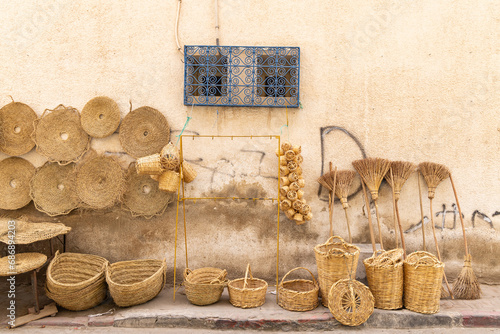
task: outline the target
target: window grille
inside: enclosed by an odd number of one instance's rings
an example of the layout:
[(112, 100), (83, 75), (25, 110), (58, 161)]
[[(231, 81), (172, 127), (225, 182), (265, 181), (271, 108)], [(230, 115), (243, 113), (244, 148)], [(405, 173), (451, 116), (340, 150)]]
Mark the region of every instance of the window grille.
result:
[(299, 107), (299, 89), (300, 51), (299, 47), (251, 47), (229, 46), (185, 46), (184, 51), (185, 68), (184, 77), (184, 105), (206, 106), (295, 107)]

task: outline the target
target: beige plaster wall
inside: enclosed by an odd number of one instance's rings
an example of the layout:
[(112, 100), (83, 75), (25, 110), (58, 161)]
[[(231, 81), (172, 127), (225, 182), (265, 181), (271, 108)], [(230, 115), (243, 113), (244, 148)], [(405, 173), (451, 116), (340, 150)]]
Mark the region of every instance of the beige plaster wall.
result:
[[(379, 1), (219, 0), (220, 45), (297, 46), (301, 48), (300, 97), (303, 109), (288, 109), (290, 131), (281, 137), (303, 146), (306, 197), (316, 217), (301, 227), (281, 217), (281, 274), (298, 265), (315, 268), (312, 248), (329, 236), (327, 202), (316, 181), (329, 161), (340, 168), (351, 168), (351, 161), (365, 156), (444, 163), (452, 170), (461, 201), (476, 274), (484, 281), (499, 281), (500, 223), (500, 180), (498, 152), (500, 148), (498, 22), (499, 3), (495, 1)], [(8, 104), (10, 96), (31, 106), (38, 114), (59, 104), (70, 105), (80, 110), (90, 98), (105, 94), (119, 103), (123, 117), (133, 107), (148, 105), (162, 111), (172, 127), (172, 136), (179, 134), (188, 115), (193, 117), (185, 133), (211, 135), (257, 135), (280, 134), (280, 127), (286, 122), (285, 109), (191, 107), (183, 106), (183, 64), (173, 36), (177, 1), (153, 0), (148, 1), (54, 0), (5, 2), (0, 3), (0, 105)], [(206, 202), (187, 203), (189, 267), (216, 266), (228, 268), (232, 278), (242, 276), (246, 262), (251, 262), (256, 276), (273, 279), (276, 250), (276, 209), (271, 202)], [(73, 227), (69, 240), (69, 250), (99, 254), (112, 261), (148, 257), (167, 258), (170, 271), (173, 266), (176, 209), (173, 203), (162, 217), (149, 220), (134, 217), (118, 208), (95, 212), (76, 212), (64, 217), (50, 218), (30, 206), (14, 212), (0, 212), (16, 217), (24, 213), (36, 221), (61, 221)], [(196, 163), (200, 177), (185, 190), (191, 195), (276, 196), (276, 140), (215, 140), (185, 142), (186, 158)], [(448, 274), (455, 277), (462, 265), (463, 248), (459, 218), (453, 211), (455, 200), (448, 180), (438, 188), (434, 207), (437, 225), (444, 217), (444, 229), (437, 231)], [(183, 0), (179, 28), (180, 44), (215, 44), (215, 0)], [(400, 207), (409, 252), (421, 248), (420, 217), (417, 178), (414, 174), (403, 190)], [(366, 213), (359, 191), (350, 198), (354, 242), (369, 242)], [(380, 206), (385, 244), (393, 246), (394, 240), (390, 186), (382, 184)], [(93, 149), (122, 157), (124, 167), (132, 160), (122, 155), (117, 134), (109, 138), (92, 142)], [(335, 204), (334, 225), (336, 234), (348, 237), (341, 205)], [(179, 225), (178, 266), (184, 268), (184, 231)], [(38, 167), (46, 160), (33, 151), (24, 156)], [(432, 247), (430, 223), (426, 225), (427, 240)], [(428, 200), (423, 203), (428, 213)]]

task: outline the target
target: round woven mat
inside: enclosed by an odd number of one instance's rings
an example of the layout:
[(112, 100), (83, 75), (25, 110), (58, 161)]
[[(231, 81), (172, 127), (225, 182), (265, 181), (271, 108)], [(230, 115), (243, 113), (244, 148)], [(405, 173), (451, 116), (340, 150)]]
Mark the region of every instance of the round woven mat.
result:
[(0, 152), (14, 156), (22, 155), (30, 151), (35, 145), (34, 141), (32, 140), (31, 135), (34, 129), (34, 122), (37, 118), (36, 114), (28, 105), (18, 102), (13, 102), (6, 105), (0, 109)]
[(169, 203), (173, 201), (175, 195), (162, 191), (160, 191), (158, 187), (158, 182), (154, 180), (148, 175), (138, 175), (134, 164), (131, 164), (128, 170), (126, 180), (126, 189), (123, 198), (123, 204), (125, 208), (131, 212), (133, 216), (141, 216), (149, 219), (154, 216), (161, 215), (167, 207)]
[(42, 266), (47, 260), (47, 256), (43, 254), (39, 253), (21, 253), (15, 255), (15, 263), (13, 267), (9, 264), (9, 260), (8, 255), (0, 259), (0, 276), (9, 276), (17, 274), (25, 273), (38, 268)]
[(60, 235), (68, 233), (72, 228), (68, 227), (61, 223), (47, 223), (49, 222), (32, 223), (28, 222), (25, 218), (21, 217), (16, 219), (0, 217), (0, 242), (8, 244), (10, 240), (9, 235), (9, 231), (12, 226), (9, 222), (14, 220), (15, 224), (15, 244), (28, 244), (43, 240), (47, 240)]
[(100, 96), (94, 98), (87, 102), (87, 103), (82, 110), (81, 115), (81, 123), (83, 128), (90, 136), (98, 138), (106, 137), (115, 132), (119, 125), (120, 121), (120, 113), (119, 108), (116, 102), (110, 98), (104, 96)]
[(105, 156), (97, 156), (82, 163), (77, 172), (76, 188), (79, 199), (91, 208), (96, 209), (101, 209), (111, 207), (117, 202), (123, 193), (124, 185), (124, 174), (120, 165), (113, 158)]
[(56, 161), (61, 164), (66, 164), (78, 161), (88, 149), (90, 141), (88, 134), (83, 129), (81, 125), (79, 112), (76, 109), (59, 105), (55, 110), (46, 110), (40, 119), (36, 121), (34, 136), (38, 152), (46, 157), (51, 161)]
[(23, 207), (31, 201), (30, 192), (30, 180), (35, 172), (35, 167), (28, 161), (22, 158), (16, 157), (11, 157), (0, 161), (0, 209), (11, 210), (15, 210)]
[(62, 166), (56, 163), (47, 162), (41, 167), (37, 169), (30, 183), (30, 195), (34, 202), (36, 208), (40, 211), (52, 216), (63, 215), (68, 213), (78, 207), (79, 201), (76, 191), (76, 179), (74, 171), (75, 167), (74, 164), (70, 164)]
[(368, 287), (358, 281), (347, 279), (342, 279), (333, 284), (329, 292), (328, 299), (328, 307), (335, 319), (344, 325), (353, 326), (358, 326), (365, 322), (370, 317), (374, 310), (374, 298)]
[(165, 117), (157, 110), (150, 107), (141, 107), (131, 112), (125, 116), (120, 127), (119, 134), (120, 142), (125, 152), (135, 158), (151, 155), (155, 153), (159, 153), (164, 146), (169, 143), (170, 135), (170, 127)]

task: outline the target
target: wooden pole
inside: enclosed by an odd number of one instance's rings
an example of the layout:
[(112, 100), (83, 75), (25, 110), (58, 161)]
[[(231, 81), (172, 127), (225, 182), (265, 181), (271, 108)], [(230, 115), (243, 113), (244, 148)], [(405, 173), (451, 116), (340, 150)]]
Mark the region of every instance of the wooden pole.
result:
[(372, 221), (369, 202), (366, 189), (363, 181), (361, 177), (361, 184), (362, 186), (365, 199), (366, 206), (368, 218), (370, 234), (373, 251), (376, 252), (376, 248), (375, 241), (373, 226)]

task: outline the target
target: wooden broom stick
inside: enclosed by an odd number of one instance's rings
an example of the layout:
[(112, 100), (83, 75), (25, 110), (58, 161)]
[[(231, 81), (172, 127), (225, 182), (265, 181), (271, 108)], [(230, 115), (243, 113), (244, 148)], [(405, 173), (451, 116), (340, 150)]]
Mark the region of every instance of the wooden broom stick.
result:
[(372, 221), (369, 202), (366, 189), (362, 178), (359, 179), (361, 179), (361, 183), (363, 190), (367, 211), (369, 226), (371, 241), (374, 253), (376, 252), (376, 248), (375, 241), (373, 226)]
[(390, 168), (391, 182), (392, 195), (393, 209), (393, 218), (394, 222), (395, 242), (395, 248), (398, 248), (398, 242), (396, 214), (396, 202), (395, 197), (394, 180), (392, 171), (392, 167)]
[(453, 190), (459, 213), (459, 215), (462, 227), (463, 236), (465, 249), (465, 253), (468, 258), (469, 255), (467, 241), (465, 231), (465, 227), (462, 215), (462, 213), (458, 199), (458, 198), (454, 184), (451, 174), (451, 172), (449, 176)]
[(421, 188), (420, 177), (420, 173), (418, 170), (418, 176), (417, 174), (418, 182), (419, 195), (420, 207), (421, 216), (422, 230), (423, 246), (423, 250), (426, 251), (425, 231), (424, 218), (423, 208), (422, 199)]
[[(330, 216), (330, 237), (334, 236), (333, 235), (333, 217), (334, 201), (336, 182), (337, 167), (335, 167), (333, 184), (333, 188), (329, 195), (330, 199), (330, 208), (329, 212)], [(330, 175), (331, 175), (332, 169), (332, 162), (330, 162), (329, 167), (330, 171)]]
[[(395, 204), (396, 215), (397, 217), (397, 221), (400, 233), (401, 241), (404, 253), (403, 254), (405, 260), (406, 258), (406, 248), (404, 236), (400, 219), (399, 211), (398, 206), (398, 201), (396, 200), (394, 200)], [(392, 168), (390, 169), (392, 185), (393, 197), (394, 199), (394, 179), (393, 175)], [(395, 233), (397, 234), (396, 230)]]

